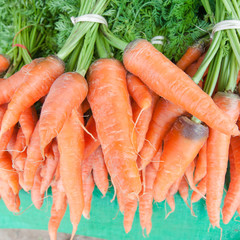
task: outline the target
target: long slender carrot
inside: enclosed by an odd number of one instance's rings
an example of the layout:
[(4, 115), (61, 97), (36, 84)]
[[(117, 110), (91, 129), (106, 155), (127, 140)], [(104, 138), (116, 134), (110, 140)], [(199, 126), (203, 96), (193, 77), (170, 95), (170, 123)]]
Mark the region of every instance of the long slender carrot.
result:
[[(224, 186), (225, 180), (225, 175), (227, 170), (228, 160), (228, 156), (230, 140), (231, 136), (218, 131), (219, 130), (210, 129), (209, 137), (207, 143), (207, 185), (206, 202), (209, 219), (212, 225), (220, 228), (220, 205), (221, 205)], [(232, 122), (236, 122), (239, 115), (239, 98), (236, 94), (226, 93), (222, 93), (218, 92), (213, 98), (215, 102), (222, 110), (222, 111), (232, 119)]]
[(184, 70), (194, 62), (197, 61), (203, 52), (204, 50), (202, 45), (200, 44), (196, 45), (190, 46), (181, 58), (177, 63), (176, 65), (181, 69)]
[(145, 109), (151, 106), (152, 98), (151, 94), (149, 90), (143, 82), (137, 77), (130, 73), (127, 73), (127, 78), (126, 76), (127, 81), (127, 85), (130, 96), (131, 96), (141, 109)]
[(19, 184), (24, 191), (27, 192), (28, 192), (28, 190), (25, 185), (23, 171), (18, 171), (19, 180)]
[(64, 64), (58, 57), (50, 56), (40, 62), (34, 67), (30, 71), (27, 76), (26, 79), (19, 88), (15, 91), (9, 104), (8, 103), (8, 108), (5, 114), (3, 119), (2, 126), (0, 134), (1, 135), (17, 123), (21, 115), (26, 109), (30, 107), (43, 96), (47, 94), (52, 84), (58, 76), (60, 76), (64, 71)]
[(158, 172), (157, 177), (154, 184), (154, 199), (159, 202), (165, 199), (168, 191), (171, 186), (185, 171), (188, 166), (194, 159), (203, 145), (206, 140), (208, 136), (208, 128), (200, 124), (196, 123), (192, 121), (186, 117), (179, 117), (167, 135), (164, 140), (164, 147), (163, 152), (160, 160), (164, 162), (160, 164), (160, 168)]
[(194, 183), (196, 184), (206, 175), (207, 171), (207, 143), (205, 143), (199, 152), (199, 154), (196, 162), (196, 166), (194, 174)]
[(194, 203), (198, 201), (202, 198), (202, 196), (206, 195), (207, 187), (206, 188), (207, 180), (207, 176), (206, 176), (202, 178), (199, 183), (197, 187), (198, 191), (202, 194), (200, 194), (197, 192), (193, 191), (191, 198), (191, 202)]
[(165, 219), (172, 213), (175, 211), (175, 202), (174, 195), (172, 195), (168, 194), (166, 198), (166, 200), (168, 204), (171, 209), (171, 211), (167, 213), (167, 216), (166, 214)]
[[(191, 114), (207, 124), (211, 128), (215, 129), (227, 134), (236, 135), (240, 134), (236, 125), (231, 121), (230, 117), (225, 114), (218, 108), (209, 95), (204, 92), (180, 69), (175, 65), (160, 52), (152, 46), (152, 44), (145, 40), (140, 39), (132, 42), (127, 46), (124, 53), (123, 60), (126, 69), (137, 76), (152, 90), (161, 96), (184, 109)], [(143, 71), (143, 66), (148, 71)]]
[(73, 226), (72, 239), (75, 234), (77, 230), (78, 224), (79, 224), (84, 207), (84, 202), (82, 182), (81, 164), (82, 164), (84, 148), (84, 133), (82, 127), (83, 121), (83, 117), (79, 116), (77, 110), (72, 110), (72, 114), (70, 116), (66, 121), (61, 131), (57, 137), (59, 151), (60, 153), (60, 173), (63, 184), (67, 197), (70, 209), (70, 218)]
[(7, 148), (8, 151), (11, 155), (12, 157), (14, 146), (15, 144), (18, 131), (18, 127), (16, 125), (13, 130), (12, 136), (11, 137), (8, 143)]
[(235, 171), (239, 173), (240, 175), (240, 154), (239, 156), (240, 152), (240, 137), (238, 136), (236, 137), (232, 137), (231, 140), (231, 147), (233, 151), (234, 161), (234, 165)]
[(168, 101), (163, 98), (160, 98), (156, 104), (152, 118), (149, 127), (148, 131), (146, 135), (146, 140), (139, 154), (140, 155), (137, 160), (138, 164), (138, 165), (141, 169), (145, 167), (152, 159), (157, 152), (161, 145), (164, 138), (171, 128), (176, 119), (184, 113), (184, 110), (176, 105)]
[(19, 128), (17, 135), (16, 141), (14, 146), (12, 150), (13, 150), (12, 155), (12, 157), (13, 163), (14, 161), (18, 155), (20, 155), (21, 152), (25, 149), (26, 145), (26, 140), (22, 130), (22, 128)]
[(38, 120), (38, 118), (36, 110), (34, 106), (30, 107), (32, 108), (29, 108), (22, 113), (20, 117), (19, 122), (21, 126), (23, 133), (25, 137), (26, 145), (27, 146), (29, 145), (30, 139), (35, 127)]
[(0, 74), (4, 73), (9, 67), (10, 65), (10, 60), (8, 56), (1, 54), (0, 55)]
[(186, 176), (183, 176), (179, 186), (179, 190), (178, 188), (179, 193), (183, 200), (186, 204), (189, 208), (190, 207), (188, 203), (189, 187), (189, 186), (185, 177)]
[(118, 189), (116, 190), (114, 191), (116, 191), (117, 199), (119, 207), (120, 212), (123, 213), (124, 213), (125, 203), (126, 203), (125, 200), (124, 194)]
[(141, 183), (136, 162), (137, 156), (136, 135), (134, 131), (132, 119), (132, 114), (129, 97), (126, 84), (126, 71), (120, 62), (114, 59), (100, 59), (91, 65), (88, 76), (89, 88), (88, 100), (90, 104), (96, 124), (97, 131), (104, 155), (105, 162), (114, 185), (127, 194), (138, 194), (141, 190)]
[(53, 84), (46, 98), (42, 108), (39, 123), (40, 145), (42, 153), (44, 153), (45, 148), (51, 141), (61, 130), (67, 118), (70, 116), (73, 109), (77, 109), (86, 97), (88, 89), (86, 81), (83, 76), (77, 73), (71, 72), (62, 74), (60, 77), (59, 76)]

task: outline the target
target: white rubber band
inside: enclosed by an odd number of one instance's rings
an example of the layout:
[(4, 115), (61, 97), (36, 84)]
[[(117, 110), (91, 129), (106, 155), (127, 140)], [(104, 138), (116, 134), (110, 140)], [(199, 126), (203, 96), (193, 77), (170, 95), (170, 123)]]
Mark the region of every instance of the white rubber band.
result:
[(240, 21), (238, 20), (225, 20), (223, 21), (222, 21), (218, 23), (213, 27), (212, 31), (212, 35), (214, 35), (214, 33), (222, 30), (233, 29), (240, 29)]
[(71, 17), (71, 20), (74, 25), (79, 22), (91, 22), (100, 23), (106, 25), (108, 28), (108, 24), (106, 20), (103, 16), (96, 14), (87, 14), (77, 17)]
[(163, 36), (156, 36), (152, 38), (151, 41), (152, 44), (157, 44), (162, 45), (165, 43), (161, 40), (164, 40), (166, 38)]

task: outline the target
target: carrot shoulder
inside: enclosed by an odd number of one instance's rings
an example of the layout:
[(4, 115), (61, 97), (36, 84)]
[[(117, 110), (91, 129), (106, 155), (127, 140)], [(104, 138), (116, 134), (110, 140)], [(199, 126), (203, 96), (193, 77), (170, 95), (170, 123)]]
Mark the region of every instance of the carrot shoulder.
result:
[[(186, 74), (156, 49), (148, 41), (140, 39), (132, 42), (127, 46), (124, 53), (123, 60), (126, 69), (140, 78), (148, 87), (159, 95), (172, 102), (173, 103), (178, 105), (205, 123), (212, 128), (227, 134), (235, 135), (239, 135), (238, 127), (232, 122), (230, 118), (226, 115), (218, 108), (209, 95), (204, 92)], [(143, 65), (146, 70), (143, 72)]]

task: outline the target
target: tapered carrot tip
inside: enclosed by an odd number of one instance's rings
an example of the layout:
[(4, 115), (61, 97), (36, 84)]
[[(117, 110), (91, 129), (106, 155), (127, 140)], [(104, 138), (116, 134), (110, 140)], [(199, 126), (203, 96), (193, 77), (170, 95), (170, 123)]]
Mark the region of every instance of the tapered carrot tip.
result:
[(8, 56), (0, 54), (0, 74), (4, 73), (9, 67), (10, 65), (10, 60)]
[(57, 240), (57, 232), (52, 230), (49, 230), (49, 234), (50, 240)]
[(76, 233), (78, 226), (77, 224), (73, 224), (72, 222), (73, 228), (71, 238), (70, 240), (74, 240), (73, 239)]
[(83, 213), (84, 218), (88, 220), (90, 219), (90, 213), (88, 211), (84, 210)]
[(124, 224), (124, 228), (126, 233), (129, 233), (131, 229), (132, 225), (131, 227), (131, 224)]

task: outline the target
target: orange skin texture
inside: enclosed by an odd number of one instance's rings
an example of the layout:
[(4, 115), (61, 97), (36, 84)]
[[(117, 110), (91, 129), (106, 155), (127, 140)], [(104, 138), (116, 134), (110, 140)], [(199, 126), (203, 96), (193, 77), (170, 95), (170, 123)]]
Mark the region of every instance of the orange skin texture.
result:
[(183, 175), (182, 177), (181, 175), (181, 177), (179, 177), (176, 181), (171, 187), (169, 190), (168, 195), (175, 195), (177, 193), (182, 180)]
[(189, 192), (189, 186), (187, 182), (187, 181), (184, 176), (183, 176), (179, 186), (179, 189), (178, 190), (180, 195), (186, 204), (188, 206), (189, 206), (187, 201)]
[(92, 134), (95, 139), (95, 140), (93, 139), (91, 135), (90, 135), (86, 132), (84, 132), (85, 147), (84, 152), (84, 158), (88, 158), (100, 145), (100, 142), (98, 138), (96, 127), (95, 121), (93, 117), (94, 116), (91, 116), (88, 121), (86, 127), (87, 130)]
[[(227, 169), (228, 161), (228, 156), (230, 140), (231, 136), (210, 128), (209, 137), (207, 143), (207, 185), (206, 202), (209, 219), (212, 225), (220, 228), (220, 205), (221, 205), (226, 173)], [(224, 113), (232, 119), (232, 122), (236, 122), (238, 118), (239, 114), (239, 97), (234, 94), (222, 93), (218, 92), (213, 98), (218, 107), (221, 108)]]
[(195, 168), (195, 161), (192, 161), (187, 168), (185, 172), (185, 175), (187, 179), (189, 185), (191, 189), (195, 190), (193, 191), (197, 190), (195, 184), (194, 185), (193, 175)]
[[(207, 176), (206, 176), (202, 178), (199, 183), (197, 187), (198, 191), (201, 192), (202, 195), (205, 195), (207, 190), (207, 185), (206, 187), (207, 181)], [(193, 192), (191, 198), (191, 202), (194, 203), (199, 201), (202, 197), (201, 195), (194, 191)]]
[(201, 55), (203, 51), (203, 49), (199, 46), (200, 47), (194, 46), (191, 47), (190, 46), (182, 57), (177, 63), (176, 65), (181, 69), (184, 71), (184, 70), (194, 62), (198, 60)]
[(146, 85), (137, 77), (130, 73), (127, 73), (127, 78), (126, 76), (127, 81), (127, 85), (129, 93), (129, 94), (134, 100), (141, 109), (145, 109), (150, 107), (151, 105), (152, 99), (152, 95), (150, 92), (150, 91)]
[(27, 192), (28, 192), (27, 188), (25, 187), (24, 176), (23, 174), (25, 173), (22, 171), (18, 171), (19, 180), (19, 184), (24, 191)]
[(10, 61), (7, 56), (0, 54), (0, 74), (4, 73), (9, 67), (10, 65)]
[(104, 158), (101, 147), (99, 147), (95, 152), (95, 156), (93, 159), (93, 178), (96, 185), (102, 194), (105, 196), (108, 190), (109, 184), (108, 177), (108, 173), (104, 160)]
[(199, 152), (199, 154), (196, 162), (196, 166), (194, 174), (194, 183), (196, 184), (202, 179), (206, 176), (207, 172), (207, 143), (205, 143)]
[(10, 102), (8, 105), (8, 108), (4, 116), (2, 124), (1, 135), (18, 122), (22, 113), (28, 108), (29, 108), (42, 97), (48, 93), (50, 88), (53, 83), (57, 78), (59, 76), (64, 72), (64, 63), (59, 59), (55, 57), (51, 56), (44, 59), (31, 69), (28, 74), (25, 81), (21, 85), (14, 93)]
[[(67, 201), (66, 194), (61, 194), (63, 193), (59, 191), (57, 187), (57, 183), (53, 183), (52, 186), (53, 204), (51, 210), (51, 216), (48, 225), (48, 229), (50, 240), (57, 240), (57, 231), (60, 225), (62, 219), (65, 214), (67, 207)], [(56, 203), (57, 199), (59, 201), (59, 205), (57, 209), (56, 207)]]
[(18, 127), (16, 125), (13, 130), (13, 132), (7, 146), (7, 149), (8, 151), (11, 155), (12, 157), (13, 152), (11, 151), (15, 148), (14, 147), (16, 140), (18, 131)]
[(41, 154), (40, 147), (39, 127), (39, 120), (35, 128), (31, 138), (30, 141), (30, 143), (27, 149), (27, 158), (25, 163), (24, 172), (24, 181), (26, 186), (28, 190), (32, 190), (31, 189), (33, 185), (35, 175), (38, 168), (38, 167), (44, 163), (44, 160)]
[(22, 128), (19, 128), (16, 139), (16, 141), (13, 148), (12, 157), (13, 162), (22, 152), (26, 146), (26, 142), (25, 137), (23, 133)]
[(72, 110), (78, 108), (86, 97), (88, 89), (87, 83), (84, 77), (77, 73), (71, 72), (62, 74), (60, 77), (58, 77), (51, 87), (49, 92), (46, 98), (42, 108), (39, 122), (40, 142), (41, 149), (42, 153), (44, 152), (46, 147), (51, 141), (61, 130), (66, 120), (71, 114)]
[(194, 159), (203, 145), (206, 140), (208, 136), (208, 128), (200, 124), (195, 123), (186, 117), (180, 117), (174, 124), (164, 140), (164, 147), (163, 152), (160, 159), (161, 163), (154, 185), (154, 197), (155, 201), (159, 202), (163, 201), (166, 197), (168, 191), (172, 184), (181, 176), (182, 176), (189, 165)]
[[(216, 105), (210, 96), (205, 93), (198, 85), (193, 82), (191, 78), (156, 49), (152, 45), (151, 43), (145, 40), (139, 39), (132, 42), (126, 47), (123, 58), (124, 64), (127, 70), (137, 76), (154, 92), (175, 104), (181, 107), (191, 114), (207, 124), (211, 128), (218, 130), (226, 134), (234, 135), (238, 135), (240, 134), (237, 126), (231, 121), (230, 117), (223, 113)], [(143, 71), (143, 67), (148, 71)]]
[[(144, 144), (146, 135), (149, 128), (150, 120), (151, 122), (153, 112), (157, 101), (158, 100), (158, 96), (154, 94), (152, 94), (152, 100), (151, 104), (148, 108), (144, 109), (141, 109), (135, 101), (132, 101), (132, 105), (133, 119), (134, 123), (136, 124), (135, 129), (137, 136), (137, 147), (138, 145), (137, 151), (139, 152), (142, 148)], [(141, 114), (140, 116), (139, 118), (139, 114)], [(136, 122), (137, 120), (137, 124)]]
[(24, 111), (21, 115), (19, 121), (20, 124), (24, 135), (25, 136), (26, 146), (28, 146), (30, 139), (35, 127), (38, 120), (38, 118), (36, 110), (34, 107), (35, 106), (32, 106)]
[(100, 59), (91, 65), (88, 75), (89, 88), (88, 101), (91, 107), (94, 119), (96, 123), (97, 134), (101, 144), (105, 162), (113, 184), (116, 188), (122, 190), (126, 195), (130, 194), (137, 195), (141, 190), (141, 183), (139, 173), (136, 162), (137, 156), (137, 143), (132, 118), (132, 113), (126, 81), (126, 72), (122, 64), (118, 61), (114, 59)]
[(160, 147), (162, 146), (162, 143), (164, 138), (170, 130), (177, 117), (181, 116), (185, 111), (183, 109), (176, 105), (168, 101), (163, 98), (160, 98), (156, 104), (148, 130), (144, 144), (139, 154), (141, 154), (140, 155), (137, 160), (139, 168), (143, 169), (143, 168), (147, 166), (155, 155)]
[(230, 182), (228, 190), (224, 200), (224, 205), (222, 209), (223, 221), (224, 224), (227, 224), (231, 220), (234, 215), (240, 204), (240, 174), (239, 169), (236, 168), (236, 162), (235, 160), (237, 156), (239, 159), (238, 153), (239, 151), (240, 141), (238, 137), (233, 137), (232, 139), (231, 137), (231, 142), (229, 150), (230, 171)]
[(14, 160), (12, 159), (14, 167), (17, 171), (24, 171), (25, 162), (27, 158), (27, 150), (25, 150), (19, 154)]
[(169, 215), (175, 211), (175, 202), (174, 195), (170, 195), (168, 194), (166, 198), (166, 200), (168, 204), (171, 209), (170, 213), (169, 211), (165, 218), (166, 219)]
[(82, 128), (83, 120), (82, 114), (78, 114), (77, 110), (72, 110), (70, 117), (66, 120), (63, 127), (61, 131), (57, 137), (58, 145), (60, 156), (60, 174), (69, 205), (70, 209), (70, 216), (71, 222), (73, 226), (72, 237), (75, 235), (84, 207), (84, 201), (82, 179), (82, 165), (84, 150), (84, 132)]

